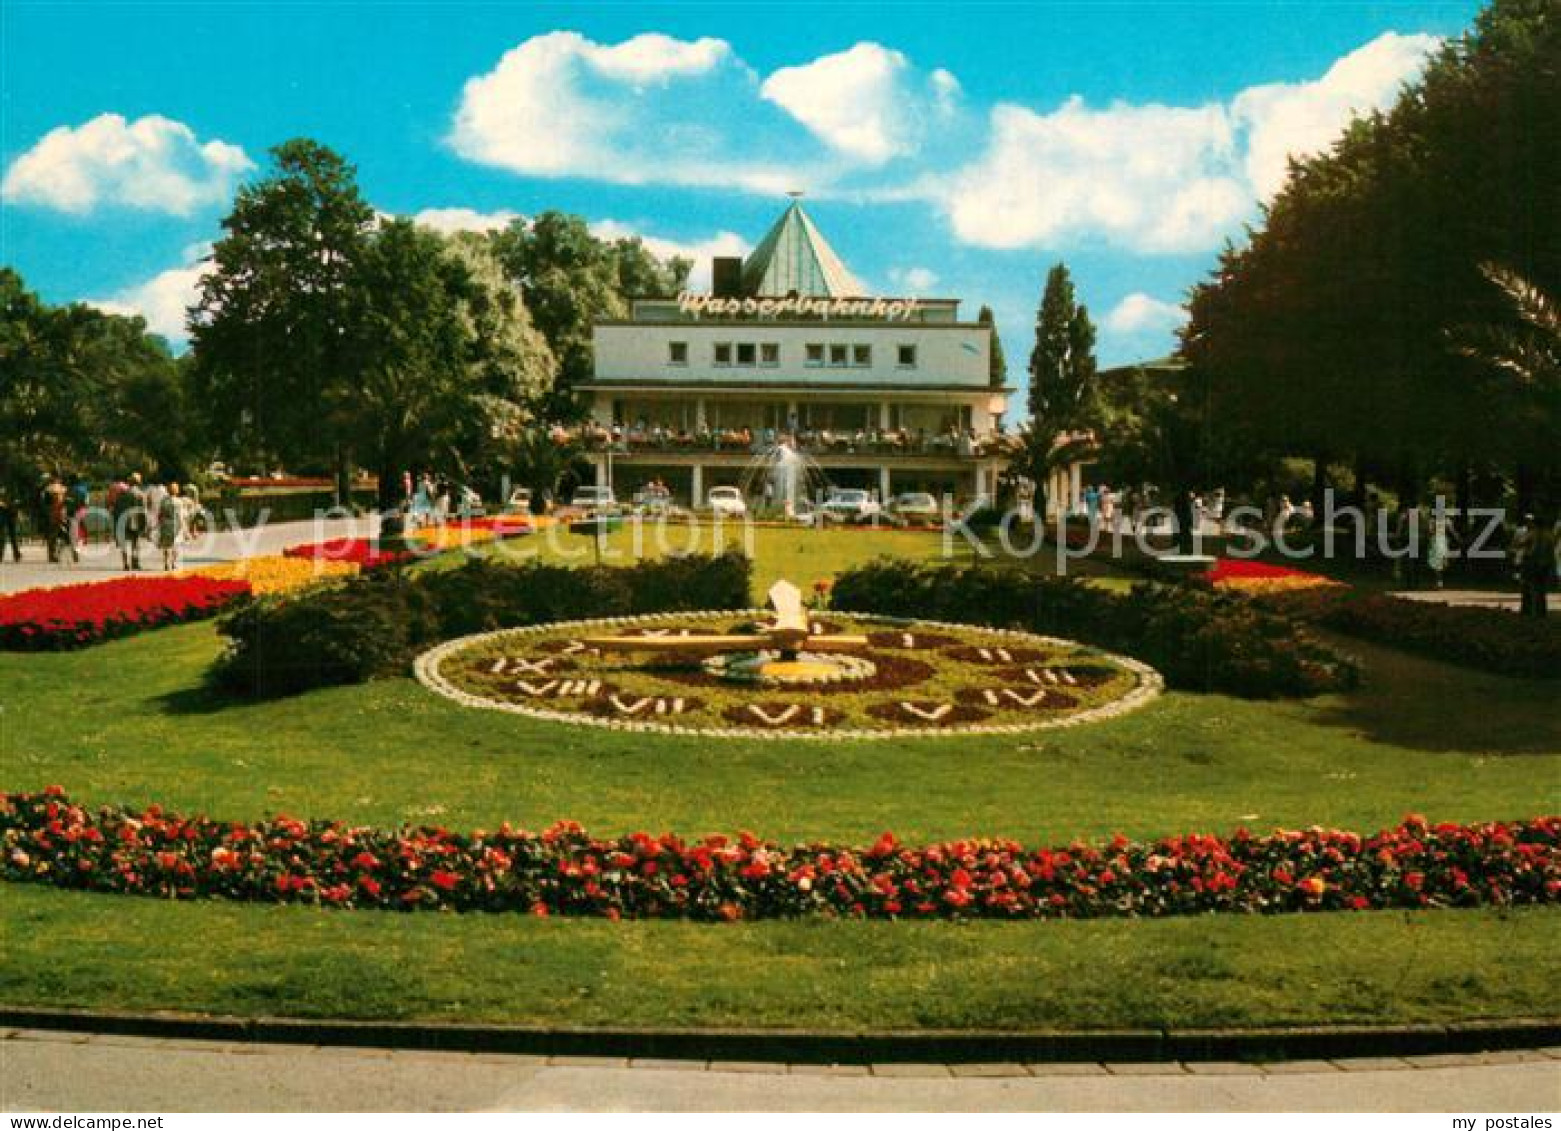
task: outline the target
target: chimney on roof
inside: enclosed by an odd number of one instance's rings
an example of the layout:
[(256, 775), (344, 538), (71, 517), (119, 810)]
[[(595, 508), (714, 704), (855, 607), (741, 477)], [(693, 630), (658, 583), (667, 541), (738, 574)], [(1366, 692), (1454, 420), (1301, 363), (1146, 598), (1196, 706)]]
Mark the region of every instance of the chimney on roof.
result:
[(718, 256), (712, 258), (712, 281), (711, 292), (715, 297), (728, 298), (741, 296), (742, 288), (743, 258), (739, 257)]

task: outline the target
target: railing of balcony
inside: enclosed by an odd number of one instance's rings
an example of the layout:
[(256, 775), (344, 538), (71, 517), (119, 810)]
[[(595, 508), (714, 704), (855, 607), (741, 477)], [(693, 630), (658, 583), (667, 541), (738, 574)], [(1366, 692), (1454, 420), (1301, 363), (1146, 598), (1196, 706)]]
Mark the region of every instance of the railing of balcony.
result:
[(813, 457), (836, 455), (913, 456), (971, 459), (1010, 455), (1020, 447), (1019, 437), (999, 431), (951, 430), (935, 433), (922, 430), (803, 430), (795, 432), (751, 428), (682, 430), (653, 425), (638, 427), (588, 425), (578, 429), (554, 428), (553, 435), (558, 442), (575, 442), (588, 451), (611, 451), (617, 454), (695, 452), (761, 454), (782, 443)]

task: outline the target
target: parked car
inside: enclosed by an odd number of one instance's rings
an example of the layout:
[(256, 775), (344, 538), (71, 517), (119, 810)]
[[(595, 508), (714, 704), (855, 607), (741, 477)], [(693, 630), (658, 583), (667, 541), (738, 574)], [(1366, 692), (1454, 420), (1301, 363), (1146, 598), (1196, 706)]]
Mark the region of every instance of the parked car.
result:
[(742, 493), (736, 486), (718, 486), (710, 489), (707, 495), (707, 504), (713, 516), (742, 518), (747, 516), (747, 505)]
[(512, 489), (506, 503), (506, 511), (512, 513), (527, 514), (531, 513), (533, 494), (529, 487), (518, 486)]
[(632, 499), (632, 507), (636, 513), (652, 516), (666, 515), (671, 513), (673, 509), (672, 494), (664, 487), (653, 485), (637, 490)]
[(613, 490), (610, 486), (592, 485), (585, 485), (577, 488), (570, 501), (570, 506), (584, 512), (587, 516), (617, 513), (619, 507)]
[(818, 517), (821, 522), (863, 523), (874, 521), (882, 515), (882, 505), (865, 489), (835, 488), (831, 490), (825, 501), (818, 509)]
[(937, 500), (932, 494), (924, 492), (909, 492), (900, 494), (890, 501), (887, 511), (894, 520), (902, 524), (927, 525), (940, 523), (943, 516)]

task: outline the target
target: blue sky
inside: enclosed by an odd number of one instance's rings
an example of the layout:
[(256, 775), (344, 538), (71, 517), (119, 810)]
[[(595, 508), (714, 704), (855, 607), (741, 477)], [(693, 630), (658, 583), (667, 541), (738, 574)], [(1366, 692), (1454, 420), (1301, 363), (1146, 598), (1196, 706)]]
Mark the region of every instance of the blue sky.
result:
[(660, 249), (733, 252), (756, 240), (784, 204), (783, 189), (806, 188), (808, 209), (857, 275), (877, 290), (959, 297), (995, 307), (1014, 370), (1022, 369), (1040, 284), (1050, 263), (1067, 260), (1101, 330), (1100, 356), (1107, 365), (1168, 350), (1183, 294), (1282, 182), (1284, 154), (1321, 149), (1354, 111), (1388, 104), (1440, 38), (1466, 28), (1475, 3), (744, 4), (35, 4), (11, 0), (1, 9), (0, 256), (50, 301), (84, 300), (145, 314), (154, 328), (173, 334), (235, 184), (263, 169), (268, 146), (301, 134), (334, 146), (357, 165), (363, 194), (378, 208), (446, 226), (483, 225), (553, 207), (582, 214), (605, 233), (639, 232)]

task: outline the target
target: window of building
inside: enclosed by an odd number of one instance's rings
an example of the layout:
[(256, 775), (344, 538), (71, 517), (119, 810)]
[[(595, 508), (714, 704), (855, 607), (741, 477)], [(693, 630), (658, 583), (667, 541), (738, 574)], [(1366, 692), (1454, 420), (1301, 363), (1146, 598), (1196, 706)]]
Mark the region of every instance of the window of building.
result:
[(732, 343), (716, 343), (713, 348), (713, 361), (715, 366), (726, 367), (732, 365)]
[(761, 343), (759, 348), (760, 352), (759, 357), (761, 366), (770, 367), (775, 367), (779, 365), (779, 343)]
[(668, 364), (676, 366), (686, 366), (688, 362), (688, 343), (684, 341), (673, 341), (668, 343)]
[(917, 347), (913, 344), (900, 344), (897, 349), (897, 363), (900, 368), (915, 368), (917, 364)]
[(756, 362), (756, 347), (754, 343), (741, 343), (736, 346), (736, 359), (739, 366), (753, 367)]
[(806, 348), (806, 364), (812, 368), (824, 365), (825, 347), (820, 343), (807, 343)]
[(844, 344), (830, 344), (829, 349), (829, 366), (834, 367), (845, 367), (848, 363), (848, 347)]
[(852, 366), (861, 368), (870, 367), (872, 363), (872, 346), (867, 344), (857, 344), (852, 346)]

